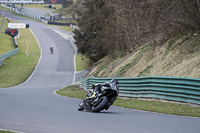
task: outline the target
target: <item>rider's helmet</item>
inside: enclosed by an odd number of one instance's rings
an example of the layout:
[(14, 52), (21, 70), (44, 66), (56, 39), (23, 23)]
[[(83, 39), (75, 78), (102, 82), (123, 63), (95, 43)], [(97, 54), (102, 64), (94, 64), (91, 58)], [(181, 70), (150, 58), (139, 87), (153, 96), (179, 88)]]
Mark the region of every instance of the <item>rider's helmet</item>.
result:
[(118, 80), (114, 79), (113, 79), (109, 82), (112, 83), (118, 84)]

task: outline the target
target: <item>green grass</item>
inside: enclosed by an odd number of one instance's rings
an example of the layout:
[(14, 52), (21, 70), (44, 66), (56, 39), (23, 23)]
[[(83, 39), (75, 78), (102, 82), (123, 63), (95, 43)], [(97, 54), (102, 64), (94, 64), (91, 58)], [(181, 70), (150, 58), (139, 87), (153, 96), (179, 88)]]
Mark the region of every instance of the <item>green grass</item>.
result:
[(7, 8), (4, 8), (4, 7), (0, 5), (0, 10), (3, 10)]
[(76, 57), (76, 71), (81, 71), (87, 69), (89, 66), (89, 60), (86, 56), (79, 54), (77, 54)]
[(132, 99), (134, 98), (126, 99), (122, 99), (118, 98), (114, 104), (114, 105), (127, 108), (143, 110), (153, 112), (163, 113), (168, 114), (180, 115), (187, 116), (200, 117), (200, 107), (193, 107), (188, 105), (175, 103), (170, 102), (152, 101), (142, 100)]
[(6, 8), (4, 8), (4, 7), (0, 5), (0, 10), (4, 10), (13, 11), (13, 10)]
[[(14, 43), (14, 39), (10, 36), (6, 34), (5, 35), (5, 31), (8, 27), (8, 22), (6, 18), (4, 18), (4, 23), (1, 29), (0, 38), (0, 55), (5, 53), (11, 50), (15, 49)], [(0, 25), (2, 21), (3, 20), (2, 16), (0, 16)]]
[(72, 85), (67, 87), (66, 87), (57, 91), (56, 93), (63, 96), (66, 96), (74, 98), (84, 99), (85, 98), (87, 93), (86, 92), (85, 90), (78, 88), (80, 87), (76, 85)]
[(0, 133), (14, 133), (14, 132), (2, 130), (0, 130)]
[[(19, 84), (25, 81), (30, 76), (38, 62), (40, 55), (40, 49), (35, 38), (34, 37), (31, 32), (30, 29), (20, 29), (19, 31), (20, 35), (20, 39), (17, 40), (18, 44), (19, 52), (20, 53), (16, 55), (9, 58), (5, 60), (5, 66), (4, 64), (1, 68), (0, 66), (0, 88), (5, 87), (14, 86)], [(27, 53), (26, 55), (26, 51), (27, 49)]]
[(70, 32), (74, 31), (75, 30), (69, 27), (71, 26), (62, 26), (58, 25), (46, 24), (49, 26), (53, 26), (65, 31)]
[[(132, 98), (125, 99), (123, 98), (117, 98), (113, 105), (121, 107), (135, 109), (148, 111), (161, 113), (179, 115), (196, 117), (200, 117), (200, 107), (195, 107), (188, 105), (184, 104), (180, 104), (176, 103), (168, 102), (154, 101), (140, 100)], [(82, 99), (86, 98), (86, 93), (84, 89), (80, 89), (79, 85), (73, 85), (69, 86), (57, 91), (56, 93), (60, 95), (70, 97)]]
[[(62, 8), (62, 5), (60, 4), (24, 4), (23, 7), (30, 8), (37, 8), (51, 10), (56, 10), (54, 9), (50, 9), (44, 7), (46, 6), (52, 5), (52, 7), (56, 7), (56, 9), (58, 9)], [(21, 4), (15, 4), (19, 7), (21, 7)]]
[(144, 70), (139, 73), (137, 77), (144, 77), (146, 73), (148, 75), (149, 74), (151, 69), (153, 66), (154, 65), (148, 65)]

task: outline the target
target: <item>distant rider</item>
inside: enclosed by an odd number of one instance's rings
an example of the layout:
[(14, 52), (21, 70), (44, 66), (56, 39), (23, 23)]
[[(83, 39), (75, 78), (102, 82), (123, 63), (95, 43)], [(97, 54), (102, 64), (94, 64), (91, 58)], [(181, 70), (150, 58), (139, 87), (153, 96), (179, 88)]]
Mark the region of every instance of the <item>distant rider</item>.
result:
[(51, 45), (50, 49), (52, 55), (53, 53), (53, 47)]

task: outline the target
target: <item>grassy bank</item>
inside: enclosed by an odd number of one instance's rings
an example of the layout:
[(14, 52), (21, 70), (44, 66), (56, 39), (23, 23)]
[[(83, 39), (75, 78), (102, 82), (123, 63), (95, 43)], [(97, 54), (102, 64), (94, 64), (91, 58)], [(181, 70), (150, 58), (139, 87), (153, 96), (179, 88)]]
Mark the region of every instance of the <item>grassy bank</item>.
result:
[(107, 56), (95, 64), (88, 75), (88, 77), (133, 77), (156, 76), (160, 76), (181, 77), (185, 77), (200, 78), (200, 51), (200, 34), (198, 33), (195, 34), (189, 33), (182, 34), (184, 35), (175, 36), (170, 39), (162, 44), (156, 45), (149, 43), (145, 44), (131, 53), (127, 54), (122, 54), (115, 57), (111, 56)]
[(56, 93), (60, 95), (74, 98), (83, 99), (86, 97), (86, 93), (87, 94), (85, 90), (78, 87), (80, 86), (77, 85), (73, 85), (66, 87), (57, 91)]
[[(196, 107), (189, 105), (185, 104), (168, 102), (154, 101), (141, 100), (130, 98), (125, 99), (123, 98), (118, 98), (114, 103), (115, 106), (123, 107), (128, 108), (142, 110), (154, 112), (169, 114), (179, 115), (196, 117), (200, 117), (200, 107)], [(63, 96), (71, 97), (76, 98), (83, 99), (86, 97), (86, 93), (85, 90), (80, 88), (79, 85), (72, 85), (70, 86), (69, 86), (57, 91), (56, 93)]]
[[(46, 5), (48, 7), (50, 5), (53, 7), (56, 7), (56, 9), (62, 8), (62, 4), (25, 4), (24, 3), (23, 7), (30, 8), (36, 8), (45, 9), (49, 9), (45, 7)], [(21, 7), (21, 4), (15, 4), (19, 7)], [(52, 10), (52, 9), (51, 8), (51, 10)]]
[(0, 133), (14, 133), (14, 132), (2, 130), (0, 130)]
[(71, 32), (74, 30), (75, 29), (73, 29), (69, 26), (56, 25), (48, 24), (49, 26), (53, 26), (58, 28), (64, 31)]
[(81, 71), (86, 69), (89, 68), (89, 60), (86, 56), (79, 54), (77, 54), (76, 57), (76, 71)]
[(13, 10), (6, 8), (0, 5), (0, 10), (4, 10), (13, 11)]
[(6, 30), (8, 26), (8, 22), (6, 18), (0, 15), (0, 26), (3, 20), (4, 20), (3, 26), (1, 27), (0, 40), (0, 55), (5, 53), (9, 51), (14, 49), (15, 48), (14, 43), (14, 39), (10, 36), (6, 34), (5, 35), (5, 30)]
[(5, 66), (4, 64), (1, 68), (0, 66), (0, 86), (1, 88), (4, 87), (14, 86), (19, 84), (25, 81), (30, 76), (38, 62), (40, 55), (40, 49), (36, 40), (29, 29), (20, 29), (19, 31), (20, 37), (21, 38), (16, 41), (18, 42), (19, 54), (16, 55), (9, 58), (5, 60)]

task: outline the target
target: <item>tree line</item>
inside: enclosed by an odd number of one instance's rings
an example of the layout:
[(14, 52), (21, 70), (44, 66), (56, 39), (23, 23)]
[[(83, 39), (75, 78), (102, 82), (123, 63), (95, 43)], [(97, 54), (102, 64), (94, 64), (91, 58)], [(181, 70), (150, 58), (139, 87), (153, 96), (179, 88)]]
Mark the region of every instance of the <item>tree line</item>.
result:
[(92, 61), (97, 61), (107, 55), (112, 55), (118, 53), (131, 52), (147, 42), (157, 45), (161, 44), (168, 39), (172, 37), (177, 35), (181, 35), (187, 32), (198, 32), (200, 29), (200, 0), (132, 0), (79, 0), (74, 7), (78, 15), (78, 23), (79, 29), (74, 31), (75, 35), (76, 44), (80, 53), (87, 55)]

